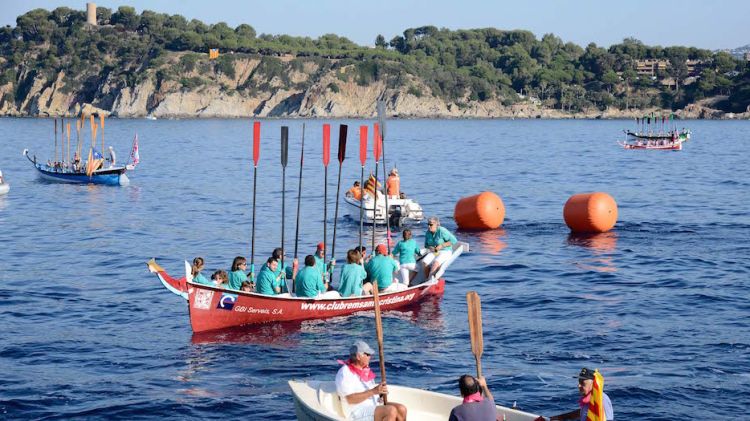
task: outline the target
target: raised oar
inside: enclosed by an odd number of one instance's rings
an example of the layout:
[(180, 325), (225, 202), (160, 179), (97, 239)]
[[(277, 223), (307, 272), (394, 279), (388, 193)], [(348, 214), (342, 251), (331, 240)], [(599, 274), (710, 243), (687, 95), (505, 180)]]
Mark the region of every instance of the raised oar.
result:
[[(336, 198), (333, 235), (331, 250), (331, 260), (335, 259), (336, 232), (338, 215), (341, 180), (342, 167), (345, 156), (348, 125), (340, 125), (338, 149), (338, 153), (337, 155), (339, 163), (339, 167), (337, 187)], [(332, 280), (332, 273), (331, 275), (330, 274)]]
[(374, 257), (375, 249), (376, 219), (378, 184), (378, 164), (380, 159), (381, 149), (380, 150), (381, 145), (379, 127), (377, 123), (375, 123), (374, 128), (374, 142), (373, 149), (375, 161), (374, 186), (374, 190), (373, 213), (373, 217), (372, 225), (373, 223), (372, 236), (372, 247), (371, 251)]
[(252, 228), (251, 251), (251, 281), (254, 281), (254, 252), (255, 238), (256, 204), (257, 176), (257, 169), (260, 152), (260, 122), (256, 121), (253, 126), (253, 159), (254, 163), (253, 178), (253, 192), (252, 215)]
[(477, 377), (482, 376), (481, 363), (481, 358), (483, 351), (483, 338), (482, 327), (481, 304), (478, 294), (474, 291), (471, 291), (466, 294), (468, 309), (468, 317), (471, 341), (471, 348), (475, 358), (477, 371)]
[[(324, 266), (326, 261), (326, 251), (327, 225), (327, 170), (330, 159), (330, 124), (323, 124), (323, 154), (322, 158), (324, 167), (324, 212), (323, 225), (324, 227), (323, 244), (324, 245), (322, 258)], [(323, 273), (327, 274), (327, 270), (324, 269)]]
[[(281, 249), (284, 250), (285, 238), (284, 234), (285, 230), (285, 172), (288, 160), (288, 126), (281, 126), (281, 154), (282, 176), (282, 201), (281, 224)], [(281, 260), (281, 266), (283, 272), (284, 270), (284, 254), (282, 251)]]
[[(381, 316), (378, 286), (377, 280), (373, 280), (373, 293), (375, 317), (376, 331), (379, 353), (379, 363), (381, 375), (381, 382), (385, 383), (386, 381), (385, 363), (384, 358), (383, 336), (383, 332)], [(384, 404), (387, 404), (387, 395), (380, 395)]]
[(57, 118), (55, 118), (54, 121), (54, 128), (55, 140), (54, 147), (55, 145), (54, 154), (54, 159), (53, 164), (56, 164), (57, 160)]
[(359, 242), (360, 252), (362, 249), (363, 227), (364, 203), (364, 171), (367, 155), (367, 135), (368, 127), (365, 125), (360, 126), (360, 156), (361, 168), (360, 191), (360, 215)]
[[(298, 241), (299, 237), (300, 215), (301, 202), (302, 180), (302, 175), (304, 155), (304, 147), (305, 127), (305, 123), (303, 123), (302, 132), (302, 141), (300, 161), (299, 181), (298, 186), (298, 198), (296, 220), (295, 244), (294, 249), (294, 259), (298, 259)], [(292, 283), (292, 292), (294, 292), (294, 283)]]
[(98, 116), (100, 117), (101, 137), (102, 143), (101, 141), (102, 147), (101, 154), (104, 155), (105, 148), (104, 133), (104, 116), (105, 115), (101, 114)]
[(385, 210), (386, 208), (385, 216), (387, 231), (387, 239), (386, 243), (388, 252), (390, 255), (391, 247), (391, 237), (389, 213), (387, 176), (387, 172), (384, 148), (386, 131), (385, 122), (385, 103), (382, 101), (378, 101), (377, 106), (377, 112), (380, 128), (380, 133), (381, 145), (380, 147), (382, 155), (385, 202)]
[(72, 163), (70, 156), (70, 151), (71, 145), (70, 141), (71, 133), (71, 129), (70, 122), (68, 122), (66, 126), (67, 132), (67, 154), (68, 158), (67, 161), (70, 166)]

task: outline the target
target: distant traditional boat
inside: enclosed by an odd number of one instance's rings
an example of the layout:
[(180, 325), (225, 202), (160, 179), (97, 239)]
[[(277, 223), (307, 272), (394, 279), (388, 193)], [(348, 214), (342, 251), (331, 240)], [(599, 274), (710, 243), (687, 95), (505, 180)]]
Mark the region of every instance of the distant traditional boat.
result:
[[(285, 321), (328, 318), (372, 310), (374, 304), (372, 296), (346, 297), (297, 297), (286, 294), (275, 296), (226, 289), (192, 282), (189, 263), (185, 262), (186, 268), (186, 276), (179, 278), (173, 278), (153, 259), (147, 263), (149, 271), (155, 274), (167, 289), (187, 300), (191, 326), (194, 333), (250, 324)], [(434, 278), (427, 282), (423, 282), (425, 274), (421, 273), (411, 282), (417, 285), (390, 292), (380, 293), (380, 305), (383, 310), (393, 310), (417, 303), (430, 296), (442, 295), (444, 291), (445, 281), (441, 276), (454, 260), (468, 248), (468, 244), (460, 242), (454, 246), (451, 258), (443, 264)]]
[(30, 157), (27, 149), (24, 149), (23, 154), (34, 166), (42, 178), (51, 181), (70, 183), (112, 185), (129, 185), (129, 179), (125, 173), (127, 170), (126, 166), (121, 166), (103, 167), (88, 174), (84, 171), (68, 168), (61, 166), (52, 166), (38, 162), (35, 157)]
[(71, 157), (71, 127), (69, 122), (67, 126), (67, 156), (66, 158), (64, 137), (59, 149), (60, 153), (58, 158), (57, 125), (57, 119), (55, 119), (55, 150), (54, 161), (38, 162), (36, 156), (29, 156), (28, 149), (23, 149), (23, 154), (34, 166), (42, 178), (51, 181), (68, 183), (114, 185), (129, 185), (129, 179), (124, 172), (134, 169), (139, 162), (138, 137), (136, 133), (133, 142), (129, 163), (125, 165), (115, 165), (116, 159), (114, 149), (109, 146), (109, 166), (104, 166), (107, 161), (95, 147), (97, 128), (102, 127), (102, 151), (104, 147), (104, 118), (100, 117), (99, 125), (94, 121), (94, 117), (90, 115), (91, 135), (91, 144), (89, 148), (88, 159), (84, 161), (81, 154), (83, 145), (81, 141), (80, 132), (85, 122), (85, 118), (76, 119), (76, 146)]
[[(335, 381), (304, 381), (292, 380), (288, 382), (292, 391), (297, 419), (301, 421), (346, 421), (342, 407), (341, 400), (336, 391)], [(461, 397), (449, 395), (418, 389), (388, 384), (388, 399), (406, 406), (409, 418), (421, 421), (443, 421), (449, 418), (451, 410), (463, 402)], [(532, 421), (538, 419), (538, 415), (533, 414), (506, 407), (496, 406), (497, 419), (509, 421)]]

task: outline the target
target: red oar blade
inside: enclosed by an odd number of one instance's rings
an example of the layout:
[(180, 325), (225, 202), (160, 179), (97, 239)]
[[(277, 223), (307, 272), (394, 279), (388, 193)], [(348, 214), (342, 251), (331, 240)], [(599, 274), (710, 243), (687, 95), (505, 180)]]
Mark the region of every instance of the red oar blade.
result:
[(373, 150), (375, 161), (379, 162), (382, 151), (382, 146), (380, 134), (379, 126), (376, 122), (374, 125), (374, 141)]
[(253, 126), (253, 158), (254, 164), (257, 168), (260, 152), (260, 122), (256, 121)]
[(338, 150), (338, 160), (341, 165), (345, 158), (346, 146), (348, 127), (347, 125), (340, 125), (339, 139)]
[(324, 124), (323, 127), (323, 164), (326, 168), (328, 166), (330, 159), (330, 124)]
[(368, 126), (364, 125), (360, 127), (360, 161), (362, 166), (364, 167), (366, 163), (367, 155), (367, 144), (368, 130)]

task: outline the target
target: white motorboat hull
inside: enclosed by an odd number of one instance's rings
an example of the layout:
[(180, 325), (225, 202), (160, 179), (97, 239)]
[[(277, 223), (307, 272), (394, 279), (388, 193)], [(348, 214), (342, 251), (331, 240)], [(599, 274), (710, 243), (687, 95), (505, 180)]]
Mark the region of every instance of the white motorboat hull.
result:
[(4, 195), (8, 193), (10, 188), (9, 184), (5, 183), (1, 183), (3, 184), (0, 184), (0, 195)]
[[(389, 216), (394, 214), (394, 212), (400, 212), (402, 222), (407, 223), (416, 223), (421, 222), (424, 218), (424, 214), (420, 205), (412, 199), (388, 198)], [(364, 200), (363, 222), (370, 225), (374, 223), (383, 225), (387, 222), (385, 197), (379, 195), (377, 205), (369, 195)], [(347, 195), (344, 199), (348, 206), (350, 216), (354, 219), (359, 220), (360, 216), (360, 212), (361, 202)], [(376, 204), (377, 207), (373, 213), (373, 209)]]
[[(343, 413), (340, 398), (335, 391), (335, 382), (307, 381), (290, 380), (288, 384), (292, 390), (297, 418), (301, 421), (342, 421), (346, 419)], [(409, 419), (424, 421), (444, 421), (448, 419), (452, 409), (462, 403), (462, 398), (425, 390), (394, 385), (389, 385), (389, 400), (403, 404), (407, 407)], [(536, 415), (496, 405), (498, 419), (504, 419), (508, 421), (533, 421), (539, 417)]]

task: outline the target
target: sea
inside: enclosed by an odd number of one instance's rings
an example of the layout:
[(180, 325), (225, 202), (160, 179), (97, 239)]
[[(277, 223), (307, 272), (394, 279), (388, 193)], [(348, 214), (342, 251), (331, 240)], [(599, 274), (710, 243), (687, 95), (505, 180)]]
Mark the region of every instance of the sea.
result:
[[(459, 375), (477, 373), (468, 329), (466, 293), (475, 290), (481, 298), (484, 339), (482, 367), (497, 404), (549, 416), (578, 408), (577, 374), (582, 367), (600, 370), (618, 420), (745, 419), (750, 403), (750, 121), (677, 121), (693, 133), (682, 151), (623, 150), (617, 143), (636, 122), (621, 120), (388, 120), (383, 151), (388, 168), (398, 167), (403, 191), (471, 247), (447, 270), (445, 296), (408, 309), (383, 313), (384, 350), (387, 382), (456, 395)], [(262, 120), (260, 156), (254, 170), (251, 119), (172, 120), (108, 119), (105, 125), (105, 143), (114, 147), (118, 162), (125, 162), (137, 133), (141, 160), (126, 186), (71, 185), (42, 181), (21, 151), (44, 161), (67, 151), (67, 136), (58, 135), (56, 148), (52, 119), (1, 118), (0, 167), (11, 191), (0, 199), (0, 419), (295, 419), (289, 379), (332, 380), (352, 341), (362, 339), (377, 348), (373, 313), (331, 319), (243, 327), (198, 334), (191, 332), (186, 301), (165, 289), (145, 265), (152, 257), (172, 275), (184, 274), (184, 261), (203, 256), (207, 272), (228, 268), (235, 256), (253, 257), (258, 267), (283, 240), (288, 256), (312, 254), (318, 241), (334, 241), (337, 260), (360, 242), (358, 213), (353, 217), (341, 196), (361, 174), (359, 126), (369, 126), (365, 174), (373, 172), (372, 120)], [(618, 204), (618, 220), (612, 231), (594, 236), (572, 235), (563, 219), (563, 207), (572, 194), (606, 191)], [(507, 215), (501, 228), (482, 232), (459, 231), (452, 215), (457, 200), (486, 191), (495, 192), (503, 201)], [(331, 162), (323, 165), (322, 124), (331, 124)], [(348, 139), (343, 164), (337, 158), (339, 125), (348, 124)], [(280, 127), (290, 127), (287, 166), (281, 165)], [(304, 146), (299, 226), (296, 219), (303, 134)], [(425, 223), (413, 226), (416, 241), (423, 242)], [(255, 251), (251, 251), (255, 172)], [(86, 149), (91, 141), (88, 127), (80, 135)], [(381, 228), (375, 234), (379, 243), (387, 235)], [(366, 229), (363, 240), (369, 245), (372, 233)]]

